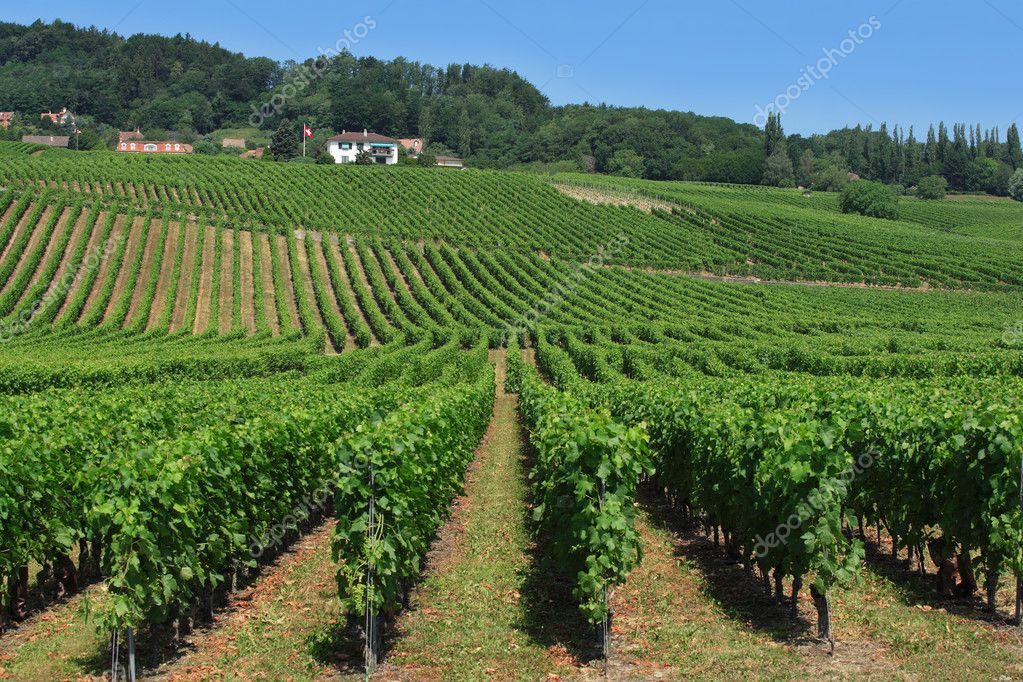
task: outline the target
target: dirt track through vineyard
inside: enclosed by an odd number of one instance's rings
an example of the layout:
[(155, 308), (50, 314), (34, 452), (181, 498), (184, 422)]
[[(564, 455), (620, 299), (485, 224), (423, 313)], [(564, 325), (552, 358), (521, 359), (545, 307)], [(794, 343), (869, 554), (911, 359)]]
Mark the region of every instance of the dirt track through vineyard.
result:
[(264, 233), (254, 233), (259, 251), (261, 281), (255, 285), (262, 287), (262, 293), (267, 317), (273, 336), (279, 336), (281, 332), (280, 319), (273, 281), (271, 253), (268, 236)]
[(241, 250), (241, 274), (240, 278), (241, 312), (242, 324), (249, 334), (255, 333), (255, 323), (253, 267), (253, 234), (248, 231), (240, 231), (239, 236), (239, 246)]
[(229, 332), (233, 325), (234, 297), (240, 294), (234, 290), (234, 277), (235, 249), (240, 247), (235, 244), (235, 233), (231, 230), (217, 231), (216, 238), (221, 239), (221, 267), (219, 291), (213, 293), (219, 297), (219, 320), (211, 320), (209, 325), (212, 329), (214, 326), (221, 335)]
[[(221, 239), (221, 229), (211, 226), (207, 226), (203, 235), (201, 262), (201, 268), (195, 318), (192, 328), (193, 334), (203, 334), (211, 324), (210, 316), (213, 292), (212, 291), (214, 270), (215, 240)], [(219, 320), (212, 322), (219, 329)]]

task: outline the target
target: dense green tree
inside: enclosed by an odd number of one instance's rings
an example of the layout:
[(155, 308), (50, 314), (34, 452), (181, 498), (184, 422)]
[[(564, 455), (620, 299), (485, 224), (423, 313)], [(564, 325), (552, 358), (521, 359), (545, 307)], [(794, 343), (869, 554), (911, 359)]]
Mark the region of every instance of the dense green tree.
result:
[(845, 168), (835, 165), (831, 165), (817, 173), (811, 187), (817, 191), (840, 192), (848, 185), (848, 172)]
[(866, 216), (893, 220), (898, 219), (898, 198), (891, 188), (879, 182), (861, 180), (849, 184), (842, 192), (840, 202), (841, 210), (845, 213), (856, 213)]
[(276, 160), (286, 161), (295, 158), (299, 153), (300, 145), (297, 133), (294, 127), (286, 117), (281, 122), (276, 131), (272, 137), (269, 150), (272, 157)]
[(778, 146), (773, 154), (767, 158), (762, 182), (766, 185), (781, 187), (794, 187), (794, 173), (792, 161), (783, 145)]
[(799, 185), (804, 187), (808, 187), (812, 184), (816, 171), (816, 157), (813, 150), (808, 148), (800, 155), (796, 178)]
[(1023, 168), (1021, 168), (1016, 170), (1010, 179), (1007, 190), (1009, 196), (1018, 201), (1023, 202)]
[(644, 161), (642, 157), (632, 149), (626, 148), (622, 148), (615, 152), (608, 166), (608, 171), (613, 174), (624, 177), (639, 178), (644, 176)]
[(917, 192), (917, 196), (922, 199), (929, 200), (941, 200), (946, 197), (948, 182), (943, 176), (928, 176), (921, 179), (918, 185)]
[(1017, 125), (1014, 123), (1008, 128), (1006, 148), (1006, 161), (1014, 170), (1023, 167), (1023, 151)]

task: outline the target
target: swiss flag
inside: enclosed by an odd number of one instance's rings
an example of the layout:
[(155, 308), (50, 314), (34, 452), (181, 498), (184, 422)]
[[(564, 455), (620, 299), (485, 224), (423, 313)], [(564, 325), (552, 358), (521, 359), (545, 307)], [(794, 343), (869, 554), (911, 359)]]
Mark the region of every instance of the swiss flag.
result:
[(303, 125), (303, 132), (305, 137), (309, 138), (313, 138), (313, 132), (311, 128), (304, 124)]

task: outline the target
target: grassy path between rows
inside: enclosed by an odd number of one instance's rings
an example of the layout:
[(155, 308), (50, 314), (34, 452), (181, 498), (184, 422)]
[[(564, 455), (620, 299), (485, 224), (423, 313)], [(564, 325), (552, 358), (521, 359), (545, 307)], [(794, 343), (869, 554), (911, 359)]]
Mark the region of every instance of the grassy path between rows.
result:
[[(536, 611), (526, 612), (535, 595), (528, 592), (536, 574), (525, 517), (527, 512), (524, 436), (518, 424), (517, 397), (504, 392), (505, 357), (503, 352), (492, 354), (498, 373), (498, 390), (493, 421), (468, 478), (465, 494), (457, 501), (451, 520), (445, 525), (431, 551), (425, 578), (412, 595), (412, 608), (399, 618), (389, 657), (377, 676), (381, 679), (438, 680), (535, 679), (571, 671), (571, 657), (563, 647), (549, 646), (536, 633)], [(555, 621), (559, 614), (551, 612), (549, 617)]]

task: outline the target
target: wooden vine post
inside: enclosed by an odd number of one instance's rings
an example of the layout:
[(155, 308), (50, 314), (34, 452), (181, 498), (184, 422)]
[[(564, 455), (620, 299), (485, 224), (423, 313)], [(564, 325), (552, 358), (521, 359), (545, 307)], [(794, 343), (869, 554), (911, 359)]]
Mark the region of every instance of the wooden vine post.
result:
[[(366, 566), (366, 608), (364, 629), (365, 641), (364, 652), (366, 672), (367, 676), (373, 673), (378, 663), (379, 653), (379, 625), (373, 602), (373, 592), (374, 584), (372, 563)], [(367, 530), (367, 547), (371, 546), (376, 534), (375, 501), (375, 476), (372, 459), (369, 463), (369, 485), (370, 491)]]
[[(1017, 576), (1016, 585), (1015, 622), (1018, 627), (1023, 628), (1023, 577)], [(1021, 458), (1020, 483), (1020, 504), (1021, 514), (1023, 514), (1023, 458)]]
[[(603, 675), (606, 677), (608, 673), (608, 666), (611, 642), (611, 614), (609, 606), (608, 590), (606, 581), (604, 582), (602, 596), (603, 602), (602, 637)], [(599, 479), (599, 501), (601, 512), (604, 510), (606, 493), (604, 479)]]

